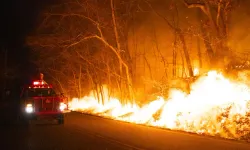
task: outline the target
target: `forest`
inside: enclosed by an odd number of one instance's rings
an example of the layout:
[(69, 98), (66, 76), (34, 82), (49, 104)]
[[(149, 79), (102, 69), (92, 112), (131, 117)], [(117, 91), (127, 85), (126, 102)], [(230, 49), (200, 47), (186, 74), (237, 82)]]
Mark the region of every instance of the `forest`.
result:
[(247, 65), (249, 49), (248, 45), (250, 29), (248, 25), (250, 12), (247, 7), (249, 2), (242, 0), (60, 0), (55, 4), (48, 7), (41, 12), (37, 20), (38, 24), (35, 30), (27, 37), (26, 41), (28, 45), (32, 50), (32, 62), (39, 66), (39, 71), (45, 73), (45, 80), (54, 85), (58, 91), (62, 92), (71, 98), (76, 97), (80, 98), (86, 95), (91, 91), (94, 90), (99, 101), (103, 101), (102, 93), (105, 87), (108, 87), (110, 96), (119, 97), (122, 102), (135, 101), (142, 103), (146, 103), (158, 95), (167, 96), (170, 88), (179, 88), (186, 89), (193, 78), (210, 70), (220, 70), (231, 68), (238, 65)]

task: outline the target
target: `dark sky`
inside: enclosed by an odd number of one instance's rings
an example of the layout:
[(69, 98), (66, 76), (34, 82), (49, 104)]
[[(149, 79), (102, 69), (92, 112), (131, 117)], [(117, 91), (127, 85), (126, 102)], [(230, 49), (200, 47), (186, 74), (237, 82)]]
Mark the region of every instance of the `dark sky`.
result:
[[(33, 71), (34, 67), (30, 67), (29, 58), (29, 48), (25, 46), (25, 38), (29, 33), (35, 29), (38, 18), (39, 13), (43, 10), (44, 7), (50, 5), (51, 1), (37, 0), (7, 0), (1, 4), (0, 15), (1, 15), (0, 32), (0, 40), (1, 50), (4, 48), (8, 50), (8, 67), (18, 66), (24, 73)], [(4, 60), (1, 60), (1, 64), (2, 62)]]
[[(2, 41), (4, 46), (10, 47), (14, 47), (22, 45), (23, 40), (27, 33), (33, 29), (35, 21), (36, 21), (37, 15), (42, 8), (40, 3), (39, 5), (38, 1), (26, 0), (9, 0), (9, 1), (5, 3), (6, 4), (1, 6), (4, 8), (0, 9), (4, 12), (0, 13), (4, 16), (2, 16), (1, 29), (3, 34), (1, 34)], [(13, 50), (12, 48), (9, 50)]]

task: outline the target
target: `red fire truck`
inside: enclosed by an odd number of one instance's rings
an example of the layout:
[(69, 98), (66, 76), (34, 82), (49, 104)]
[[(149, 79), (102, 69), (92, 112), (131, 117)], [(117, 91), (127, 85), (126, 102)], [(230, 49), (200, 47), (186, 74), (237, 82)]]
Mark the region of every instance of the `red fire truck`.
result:
[(40, 80), (33, 81), (32, 85), (24, 86), (23, 88), (20, 96), (21, 100), (21, 118), (26, 121), (34, 120), (47, 119), (56, 119), (58, 122), (58, 124), (64, 124), (64, 112), (67, 108), (67, 98), (62, 95), (57, 95), (53, 89), (52, 85), (47, 84), (43, 79), (43, 75), (41, 76), (40, 74)]

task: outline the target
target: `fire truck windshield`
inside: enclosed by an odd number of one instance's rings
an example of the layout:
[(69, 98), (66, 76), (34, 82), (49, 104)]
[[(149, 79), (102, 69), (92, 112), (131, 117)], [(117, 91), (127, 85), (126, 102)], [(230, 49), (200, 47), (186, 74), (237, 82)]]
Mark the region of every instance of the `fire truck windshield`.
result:
[(28, 88), (30, 89), (26, 89), (24, 95), (25, 93), (25, 97), (31, 97), (42, 96), (46, 96), (44, 97), (49, 96), (55, 96), (56, 94), (54, 90), (50, 88)]

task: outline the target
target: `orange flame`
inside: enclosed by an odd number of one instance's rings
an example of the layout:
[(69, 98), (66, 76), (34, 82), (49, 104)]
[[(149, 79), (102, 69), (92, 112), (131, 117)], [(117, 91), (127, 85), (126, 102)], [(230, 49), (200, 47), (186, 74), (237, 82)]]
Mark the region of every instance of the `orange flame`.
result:
[[(177, 130), (181, 130), (195, 133), (213, 135), (213, 136), (218, 135), (225, 138), (240, 138), (250, 133), (249, 125), (250, 121), (250, 87), (244, 81), (234, 81), (225, 78), (222, 74), (215, 71), (210, 71), (207, 75), (201, 77), (192, 85), (190, 94), (187, 94), (179, 90), (173, 89), (170, 92), (170, 97), (167, 99), (160, 97), (146, 105), (140, 107), (136, 104), (130, 103), (122, 105), (118, 98), (108, 98), (107, 94), (103, 96), (105, 97), (104, 104), (99, 103), (92, 91), (89, 96), (86, 96), (81, 99), (74, 98), (69, 104), (72, 110), (80, 111), (86, 113), (107, 117), (118, 120), (160, 127)], [(107, 87), (104, 93), (108, 93)]]

